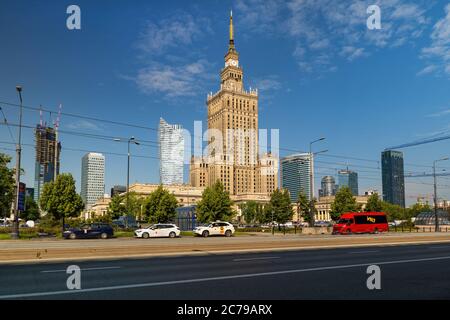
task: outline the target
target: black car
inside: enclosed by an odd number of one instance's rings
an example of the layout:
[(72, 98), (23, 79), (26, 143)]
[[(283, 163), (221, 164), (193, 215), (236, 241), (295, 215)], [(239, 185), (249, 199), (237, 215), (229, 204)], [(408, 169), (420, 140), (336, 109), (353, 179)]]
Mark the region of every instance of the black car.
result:
[(114, 232), (112, 226), (108, 224), (104, 223), (95, 223), (91, 224), (85, 224), (78, 228), (70, 228), (62, 234), (65, 239), (74, 239), (93, 238), (97, 238), (106, 239), (114, 236)]

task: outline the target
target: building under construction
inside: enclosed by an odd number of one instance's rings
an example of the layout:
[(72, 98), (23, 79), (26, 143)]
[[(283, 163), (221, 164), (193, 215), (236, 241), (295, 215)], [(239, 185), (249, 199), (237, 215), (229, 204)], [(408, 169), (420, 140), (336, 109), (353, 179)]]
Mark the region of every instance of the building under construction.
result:
[(34, 195), (34, 200), (38, 202), (45, 183), (49, 182), (54, 180), (55, 176), (59, 174), (60, 162), (60, 155), (61, 145), (57, 140), (57, 134), (54, 128), (39, 124), (35, 128), (36, 153), (35, 172)]

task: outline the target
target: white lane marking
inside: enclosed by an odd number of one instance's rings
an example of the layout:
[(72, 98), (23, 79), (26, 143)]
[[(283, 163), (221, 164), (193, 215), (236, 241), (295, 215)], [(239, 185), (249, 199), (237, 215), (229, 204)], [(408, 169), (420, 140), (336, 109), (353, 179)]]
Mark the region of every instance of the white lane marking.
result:
[(361, 254), (370, 253), (379, 252), (379, 250), (369, 250), (365, 251), (357, 251), (347, 252), (350, 254)]
[(180, 280), (157, 282), (137, 284), (121, 285), (103, 287), (74, 290), (65, 290), (48, 292), (23, 293), (7, 295), (0, 295), (0, 299), (10, 299), (47, 296), (80, 293), (104, 291), (139, 288), (181, 284), (224, 280), (233, 279), (247, 278), (267, 276), (308, 272), (353, 268), (358, 267), (364, 267), (368, 265), (384, 265), (410, 263), (430, 261), (449, 260), (450, 256), (443, 256), (441, 257), (414, 259), (392, 261), (370, 262), (358, 264), (329, 266), (327, 267), (320, 267), (268, 272), (223, 276), (204, 278)]
[(248, 258), (243, 258), (233, 259), (232, 261), (236, 262), (243, 261), (247, 261), (260, 260), (273, 259), (277, 259), (281, 258), (276, 256), (273, 256), (269, 257), (264, 257)]
[[(109, 267), (101, 267), (85, 268), (81, 269), (81, 271), (85, 271), (100, 270), (117, 269), (122, 268), (119, 266), (113, 266)], [(39, 271), (42, 273), (51, 273), (62, 272), (66, 272), (66, 269), (62, 269), (58, 270), (49, 270)]]

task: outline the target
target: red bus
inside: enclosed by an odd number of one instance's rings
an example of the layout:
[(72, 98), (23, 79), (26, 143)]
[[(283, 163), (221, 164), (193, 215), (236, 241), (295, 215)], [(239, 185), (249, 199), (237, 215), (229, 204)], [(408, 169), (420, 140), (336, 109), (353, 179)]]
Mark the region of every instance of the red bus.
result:
[(341, 215), (339, 220), (333, 227), (333, 234), (371, 233), (385, 232), (389, 230), (386, 214), (382, 212), (361, 212), (355, 213), (349, 212)]

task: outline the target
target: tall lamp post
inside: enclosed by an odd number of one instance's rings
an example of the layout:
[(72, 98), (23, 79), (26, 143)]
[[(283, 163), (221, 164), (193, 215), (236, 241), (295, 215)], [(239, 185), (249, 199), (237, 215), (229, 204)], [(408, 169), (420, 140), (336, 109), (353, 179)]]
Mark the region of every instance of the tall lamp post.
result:
[[(310, 187), (310, 206), (311, 206), (310, 210), (311, 214), (311, 219), (313, 215), (312, 213), (313, 211), (314, 188), (314, 177), (313, 160), (312, 145), (317, 142), (325, 140), (325, 136), (315, 140), (309, 143), (309, 159), (310, 173), (309, 177)], [(314, 219), (312, 219), (312, 226), (314, 226)], [(318, 152), (318, 153), (327, 152), (325, 151), (320, 151), (322, 152)]]
[[(129, 186), (130, 166), (130, 143), (132, 143), (136, 145), (140, 145), (141, 144), (137, 141), (136, 141), (134, 136), (133, 136), (129, 138), (127, 142), (128, 146), (127, 161), (127, 179), (126, 198), (126, 206), (128, 214), (129, 214)], [(113, 140), (119, 142), (123, 141), (122, 139), (118, 138), (117, 138)]]
[(437, 189), (436, 170), (436, 163), (440, 161), (446, 161), (450, 159), (447, 157), (433, 161), (433, 168), (434, 188), (434, 206), (435, 226), (435, 232), (439, 232), (439, 223), (437, 209)]
[(19, 84), (16, 88), (17, 93), (18, 91), (19, 101), (20, 99), (19, 125), (18, 142), (16, 146), (16, 160), (15, 177), (16, 189), (14, 207), (14, 214), (13, 229), (11, 235), (11, 239), (19, 239), (19, 208), (20, 178), (21, 156), (21, 138), (22, 116), (22, 111), (23, 103), (22, 96), (21, 91), (22, 93), (22, 88)]

